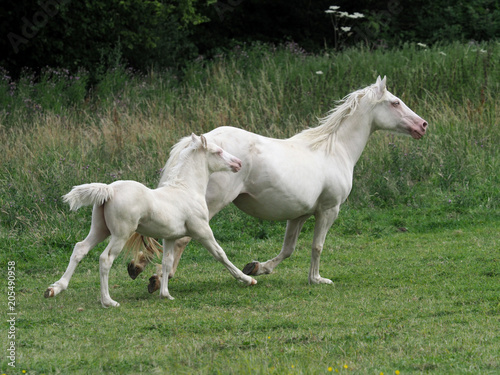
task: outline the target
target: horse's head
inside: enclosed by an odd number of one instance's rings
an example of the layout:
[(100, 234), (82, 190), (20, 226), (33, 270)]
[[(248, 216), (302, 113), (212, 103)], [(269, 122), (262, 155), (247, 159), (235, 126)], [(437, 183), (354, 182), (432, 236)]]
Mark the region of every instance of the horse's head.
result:
[(225, 171), (231, 171), (235, 173), (241, 169), (242, 165), (241, 160), (224, 150), (222, 148), (211, 142), (208, 142), (206, 138), (202, 135), (199, 137), (193, 133), (191, 137), (192, 137), (192, 144), (195, 148), (203, 150), (207, 156), (208, 165), (210, 172)]
[(375, 93), (375, 105), (373, 109), (373, 124), (376, 130), (382, 129), (398, 133), (409, 135), (416, 139), (422, 138), (425, 134), (428, 123), (411, 110), (403, 101), (391, 93), (386, 88), (386, 76), (382, 80), (380, 75), (373, 86)]

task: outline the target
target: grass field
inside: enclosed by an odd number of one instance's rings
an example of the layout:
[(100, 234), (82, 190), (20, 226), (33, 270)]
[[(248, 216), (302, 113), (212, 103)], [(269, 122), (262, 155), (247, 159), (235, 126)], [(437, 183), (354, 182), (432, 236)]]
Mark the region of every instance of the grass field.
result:
[[(74, 76), (63, 70), (46, 70), (38, 79), (28, 72), (15, 82), (4, 71), (0, 80), (0, 261), (3, 277), (2, 374), (83, 374), (98, 373), (133, 374), (285, 374), (356, 373), (368, 374), (453, 373), (500, 374), (500, 192), (500, 121), (500, 43), (493, 42), (479, 45), (446, 45), (425, 49), (411, 45), (390, 51), (349, 50), (338, 54), (308, 55), (291, 45), (278, 48), (259, 46), (236, 50), (211, 62), (196, 61), (180, 73), (154, 72), (144, 75), (118, 67), (104, 76), (101, 83), (88, 92), (86, 71)], [(59, 199), (76, 184), (95, 181), (108, 183), (118, 179), (134, 179), (154, 187), (173, 143), (190, 132), (203, 133), (221, 125), (232, 125), (281, 139), (313, 125), (347, 93), (374, 82), (377, 74), (387, 75), (389, 90), (403, 99), (414, 111), (429, 122), (429, 133), (420, 141), (375, 133), (356, 167), (353, 191), (329, 233), (322, 256), (321, 275), (333, 279), (334, 285), (308, 285), (307, 278), (314, 221), (306, 222), (295, 253), (270, 275), (259, 277), (255, 287), (242, 287), (201, 246), (191, 243), (169, 288), (176, 300), (164, 302), (145, 288), (153, 267), (133, 281), (127, 276), (125, 257), (117, 259), (110, 275), (111, 296), (122, 305), (116, 309), (102, 309), (99, 300), (98, 257), (106, 244), (98, 245), (79, 266), (67, 290), (53, 299), (43, 299), (43, 291), (63, 274), (75, 242), (85, 237), (90, 226), (90, 208), (73, 213)], [(266, 260), (278, 254), (286, 224), (257, 221), (229, 206), (211, 221), (216, 238), (238, 268), (252, 260)], [(15, 290), (15, 332), (10, 327), (9, 293)], [(15, 369), (8, 365), (11, 333), (15, 333)]]

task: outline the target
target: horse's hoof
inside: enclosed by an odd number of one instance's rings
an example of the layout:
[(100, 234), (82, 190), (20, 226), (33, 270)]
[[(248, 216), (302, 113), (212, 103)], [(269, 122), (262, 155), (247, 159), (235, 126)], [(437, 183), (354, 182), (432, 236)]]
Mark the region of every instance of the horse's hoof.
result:
[(254, 285), (257, 284), (257, 279), (256, 281), (253, 277), (250, 284), (250, 285)]
[(246, 264), (242, 271), (245, 275), (256, 275), (259, 269), (259, 262), (256, 261)]
[(160, 294), (160, 298), (163, 299), (174, 300), (175, 298), (170, 295), (171, 294), (163, 295)]
[(127, 269), (129, 275), (134, 281), (137, 277), (144, 269), (143, 267), (137, 266), (135, 264), (132, 260), (128, 265)]
[(157, 275), (153, 275), (149, 280), (148, 291), (150, 293), (154, 293), (155, 291), (160, 289), (161, 283), (160, 279)]
[(53, 288), (51, 287), (49, 287), (44, 293), (44, 297), (47, 298), (54, 297), (55, 293)]
[(119, 307), (120, 305), (119, 303), (113, 300), (109, 300), (111, 301), (102, 302), (101, 300), (101, 303), (104, 308), (113, 307)]

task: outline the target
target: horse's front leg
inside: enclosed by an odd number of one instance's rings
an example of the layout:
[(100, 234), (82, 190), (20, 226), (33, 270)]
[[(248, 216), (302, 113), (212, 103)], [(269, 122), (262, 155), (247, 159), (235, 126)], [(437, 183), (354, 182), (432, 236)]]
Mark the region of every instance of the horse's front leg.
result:
[[(186, 247), (191, 240), (191, 237), (186, 236), (175, 241), (173, 252), (174, 256), (173, 263), (172, 267), (168, 275), (168, 279), (173, 278), (175, 273), (181, 257)], [(162, 268), (157, 266), (157, 271), (154, 275), (150, 277), (149, 282), (148, 289), (149, 293), (153, 293), (160, 288), (162, 276), (163, 275)]]
[(282, 248), (279, 254), (274, 258), (262, 263), (255, 261), (249, 263), (243, 268), (243, 272), (248, 275), (259, 275), (271, 273), (281, 262), (292, 254), (296, 246), (297, 240), (301, 230), (305, 222), (311, 215), (306, 215), (296, 219), (287, 221), (287, 224), (285, 236)]
[(197, 235), (192, 236), (199, 241), (214, 257), (214, 258), (220, 262), (226, 267), (233, 277), (242, 282), (248, 285), (253, 285), (257, 283), (257, 281), (251, 277), (246, 275), (236, 267), (234, 265), (227, 257), (224, 251), (216, 241), (210, 228), (208, 223), (203, 224), (198, 224), (196, 231)]
[(168, 289), (168, 285), (169, 275), (173, 267), (174, 261), (174, 253), (175, 241), (167, 240), (163, 239), (163, 244), (162, 272), (160, 290), (160, 298), (166, 298), (171, 300), (174, 299), (170, 294)]
[(315, 214), (316, 221), (315, 226), (311, 257), (311, 264), (309, 274), (309, 284), (332, 284), (333, 282), (329, 279), (324, 278), (320, 276), (319, 271), (320, 258), (327, 233), (329, 229), (337, 217), (339, 210), (339, 206), (334, 207), (334, 208), (324, 211), (319, 212)]

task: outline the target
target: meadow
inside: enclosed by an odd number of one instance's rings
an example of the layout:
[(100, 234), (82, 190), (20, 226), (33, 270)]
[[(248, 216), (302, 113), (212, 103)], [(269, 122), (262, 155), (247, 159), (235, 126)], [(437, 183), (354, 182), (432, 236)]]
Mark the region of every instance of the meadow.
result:
[[(357, 373), (365, 374), (464, 373), (496, 374), (500, 372), (500, 192), (500, 43), (440, 45), (430, 48), (409, 44), (394, 50), (349, 49), (338, 53), (307, 54), (296, 45), (241, 47), (207, 62), (201, 58), (179, 71), (141, 73), (120, 66), (100, 74), (100, 81), (89, 90), (90, 73), (46, 68), (38, 76), (26, 70), (18, 80), (11, 80), (7, 71), (0, 71), (0, 261), (4, 275), (1, 372), (7, 374), (140, 374), (290, 374)], [(70, 212), (60, 198), (76, 184), (133, 179), (154, 187), (171, 148), (181, 136), (205, 132), (227, 124), (281, 139), (313, 126), (346, 94), (374, 82), (378, 75), (387, 75), (389, 89), (429, 123), (428, 133), (421, 141), (382, 133), (374, 133), (355, 170), (353, 191), (328, 235), (322, 257), (321, 275), (333, 279), (334, 285), (307, 285), (314, 220), (305, 224), (295, 253), (270, 275), (260, 276), (255, 287), (242, 287), (199, 244), (190, 244), (169, 287), (175, 301), (163, 301), (145, 289), (153, 266), (133, 281), (127, 276), (125, 256), (118, 257), (110, 274), (111, 296), (122, 304), (118, 309), (102, 309), (99, 300), (98, 258), (106, 244), (99, 245), (81, 263), (66, 291), (52, 299), (43, 299), (43, 291), (63, 274), (75, 243), (85, 237), (89, 229), (91, 208)], [(254, 220), (230, 206), (211, 221), (214, 234), (232, 262), (240, 268), (253, 259), (265, 261), (279, 253), (286, 223)], [(8, 295), (15, 290), (15, 368), (9, 367), (9, 315)], [(8, 268), (15, 262), (10, 287)]]

